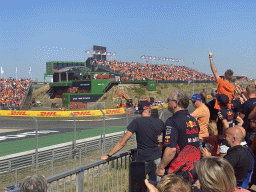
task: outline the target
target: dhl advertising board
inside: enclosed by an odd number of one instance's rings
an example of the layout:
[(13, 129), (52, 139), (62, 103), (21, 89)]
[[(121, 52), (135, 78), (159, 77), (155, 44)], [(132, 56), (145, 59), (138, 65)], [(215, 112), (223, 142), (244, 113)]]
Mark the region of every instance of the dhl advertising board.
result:
[[(73, 113), (76, 117), (95, 116), (101, 116), (102, 114), (100, 110), (95, 110), (77, 111), (26, 111), (4, 110), (0, 110), (0, 116), (13, 116), (34, 117), (72, 117), (71, 113)], [(105, 114), (106, 115), (112, 115), (121, 114), (125, 114), (125, 109), (123, 108), (120, 108), (116, 109), (108, 109), (102, 110)]]

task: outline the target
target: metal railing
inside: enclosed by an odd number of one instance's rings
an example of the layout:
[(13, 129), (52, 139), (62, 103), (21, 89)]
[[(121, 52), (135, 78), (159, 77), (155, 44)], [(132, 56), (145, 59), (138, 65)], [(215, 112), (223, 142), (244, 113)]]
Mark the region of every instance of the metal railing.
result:
[[(41, 121), (37, 118), (25, 119), (18, 123), (19, 125), (24, 124), (28, 128), (34, 128), (34, 131), (26, 132), (23, 134), (33, 135), (32, 139), (28, 145), (36, 146), (33, 150), (20, 152), (21, 153), (11, 153), (14, 148), (7, 148), (1, 152), (7, 152), (12, 154), (0, 157), (0, 177), (1, 179), (0, 186), (5, 187), (20, 183), (24, 178), (24, 176), (34, 173), (41, 173), (48, 176), (53, 175), (83, 164), (91, 162), (100, 155), (107, 153), (110, 147), (115, 145), (123, 136), (126, 129), (125, 127), (134, 119), (139, 116), (129, 116), (127, 112), (123, 118), (113, 118), (119, 120), (115, 121), (107, 121), (105, 120), (113, 117), (108, 116), (102, 111), (103, 116), (102, 116), (100, 121), (93, 121), (91, 125), (88, 125), (88, 132), (94, 131), (93, 127), (97, 129), (98, 136), (81, 139), (81, 132), (76, 132), (85, 128), (86, 124), (80, 119), (73, 117), (73, 120), (58, 121), (58, 129), (64, 129), (69, 128), (70, 132), (68, 142), (53, 145), (49, 143), (48, 147), (39, 148), (40, 144), (45, 141), (44, 137), (37, 137), (41, 134), (45, 134), (44, 129), (51, 131), (55, 127), (53, 126), (47, 128), (43, 121)], [(136, 146), (135, 135), (130, 140), (131, 145), (126, 147), (134, 148)], [(109, 128), (114, 128), (115, 132), (109, 133)], [(162, 109), (159, 116), (164, 118)], [(9, 136), (13, 137), (16, 135), (11, 135)], [(24, 133), (18, 133), (21, 135)], [(54, 138), (59, 138), (59, 136)], [(26, 146), (21, 146), (25, 148)]]
[[(133, 157), (136, 153), (136, 150), (132, 149), (130, 150), (113, 156), (107, 160), (102, 160), (91, 163), (80, 167), (75, 169), (70, 170), (48, 178), (46, 179), (48, 183), (48, 191), (52, 192), (53, 191), (75, 191), (79, 192), (88, 191), (86, 192), (95, 191), (108, 191), (106, 192), (115, 191), (129, 191), (129, 165)], [(12, 191), (15, 192), (19, 192), (21, 189), (17, 188)]]
[(97, 150), (102, 150), (103, 154), (104, 149), (108, 147), (112, 146), (116, 143), (121, 139), (125, 132), (123, 131), (106, 135), (105, 140), (105, 146), (104, 143), (103, 136), (99, 136), (80, 140), (76, 141), (76, 146), (74, 149), (74, 143), (72, 142), (65, 143), (53, 146), (43, 148), (24, 152), (12, 155), (9, 155), (4, 157), (0, 157), (0, 174), (7, 173), (5, 172), (10, 172), (23, 169), (34, 166), (36, 166), (37, 170), (39, 165), (43, 165), (48, 163), (52, 163), (57, 160), (62, 159), (79, 156), (83, 154)]

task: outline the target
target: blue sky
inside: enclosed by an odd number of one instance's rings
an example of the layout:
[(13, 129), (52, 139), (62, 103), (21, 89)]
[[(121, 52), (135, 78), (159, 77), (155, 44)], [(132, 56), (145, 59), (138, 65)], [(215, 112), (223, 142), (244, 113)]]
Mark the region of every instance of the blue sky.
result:
[(33, 79), (42, 80), (46, 69), (45, 65), (47, 61), (85, 61), (87, 57), (84, 53), (94, 45), (106, 46), (108, 52), (116, 52), (117, 60), (128, 61), (141, 61), (139, 56), (144, 55), (184, 59), (183, 65), (194, 68), (204, 73), (211, 74), (208, 57), (209, 51), (213, 52), (214, 61), (220, 75), (224, 73), (226, 69), (230, 68), (239, 75), (245, 75), (250, 78), (256, 78), (255, 72), (256, 24), (256, 0), (225, 0), (219, 1), (203, 0), (106, 0), (80, 1), (54, 0), (0, 0), (0, 64), (4, 71), (3, 77), (15, 77), (15, 70), (18, 66), (18, 78), (26, 78), (30, 77), (28, 72), (31, 65)]

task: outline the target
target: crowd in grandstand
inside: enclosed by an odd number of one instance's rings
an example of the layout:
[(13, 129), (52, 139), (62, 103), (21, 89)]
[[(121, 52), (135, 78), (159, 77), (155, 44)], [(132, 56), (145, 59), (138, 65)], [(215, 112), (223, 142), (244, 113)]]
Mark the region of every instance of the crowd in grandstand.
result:
[[(247, 192), (251, 185), (256, 183), (256, 168), (255, 164), (256, 146), (256, 136), (254, 133), (256, 130), (256, 90), (255, 85), (248, 85), (245, 90), (241, 89), (238, 85), (234, 85), (230, 82), (233, 76), (233, 71), (228, 69), (222, 77), (220, 77), (213, 61), (213, 55), (211, 52), (209, 55), (211, 69), (218, 85), (218, 88), (212, 90), (212, 94), (213, 100), (207, 102), (206, 96), (205, 92), (194, 94), (190, 99), (184, 90), (176, 90), (172, 91), (167, 99), (168, 109), (173, 115), (164, 122), (158, 118), (155, 113), (153, 117), (150, 102), (146, 101), (142, 101), (138, 104), (137, 113), (142, 115), (134, 120), (127, 126), (127, 131), (114, 147), (108, 154), (100, 156), (102, 160), (107, 160), (113, 155), (123, 148), (134, 133), (136, 133), (137, 151), (135, 162), (145, 162), (145, 172), (149, 178), (144, 181), (145, 185), (150, 192), (190, 192), (194, 191), (211, 192)], [(27, 177), (22, 184), (21, 191), (30, 191), (25, 189), (35, 183), (46, 191), (47, 189), (45, 178), (37, 176)], [(190, 101), (195, 109), (191, 114), (187, 109)], [(109, 65), (109, 67), (117, 66), (119, 65)], [(153, 66), (147, 65), (148, 69)], [(107, 65), (107, 63), (102, 63), (102, 65)], [(123, 69), (119, 68), (121, 73)]]
[[(225, 73), (222, 79), (219, 75), (215, 66), (212, 53), (209, 56), (211, 69), (219, 87), (211, 92), (214, 100), (207, 102), (205, 92), (194, 94), (191, 99), (183, 90), (173, 90), (167, 100), (168, 105), (168, 109), (173, 115), (167, 119), (165, 123), (151, 115), (150, 103), (146, 101), (139, 103), (137, 112), (142, 116), (134, 120), (127, 126), (127, 131), (123, 137), (107, 155), (101, 156), (101, 159), (106, 160), (120, 150), (134, 133), (136, 133), (137, 147), (138, 151), (136, 161), (145, 161), (145, 169), (149, 179), (144, 182), (150, 191), (170, 192), (203, 191), (220, 192), (247, 191), (249, 184), (256, 184), (255, 163), (256, 136), (254, 136), (256, 113), (256, 92), (255, 85), (248, 85), (246, 90), (241, 90), (239, 86), (234, 86), (231, 82), (233, 75), (233, 71), (229, 69)], [(191, 101), (195, 109), (191, 114), (188, 111), (189, 101)]]
[(145, 64), (136, 62), (108, 61), (104, 60), (106, 61), (97, 61), (97, 63), (101, 65), (109, 68), (112, 70), (117, 71), (136, 80), (144, 80), (148, 79), (161, 80), (172, 80), (187, 81), (189, 82), (193, 80), (204, 81), (204, 80), (209, 81), (213, 81), (214, 77), (211, 75), (207, 75), (196, 70), (188, 67), (176, 65), (165, 65), (149, 64)]
[(0, 104), (4, 106), (20, 106), (22, 103), (24, 99), (28, 89), (30, 85), (31, 80), (27, 79), (13, 80), (15, 79), (0, 79)]

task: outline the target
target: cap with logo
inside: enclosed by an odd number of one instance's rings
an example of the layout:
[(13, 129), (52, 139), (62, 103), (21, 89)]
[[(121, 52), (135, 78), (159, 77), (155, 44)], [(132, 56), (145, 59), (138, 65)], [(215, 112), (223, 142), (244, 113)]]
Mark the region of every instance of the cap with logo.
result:
[(190, 100), (191, 100), (191, 101), (202, 100), (202, 96), (199, 94), (194, 94)]
[(218, 101), (222, 104), (226, 104), (229, 103), (229, 99), (227, 95), (223, 94), (216, 94), (216, 97)]
[(138, 110), (135, 111), (136, 114), (141, 114), (143, 111), (151, 106), (150, 102), (146, 101), (141, 101), (138, 105)]

